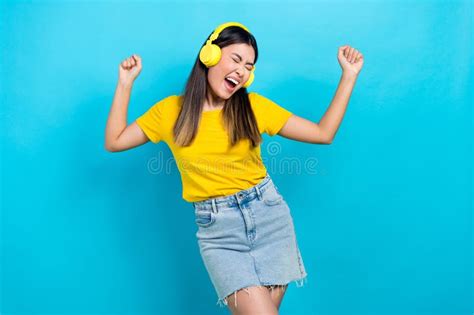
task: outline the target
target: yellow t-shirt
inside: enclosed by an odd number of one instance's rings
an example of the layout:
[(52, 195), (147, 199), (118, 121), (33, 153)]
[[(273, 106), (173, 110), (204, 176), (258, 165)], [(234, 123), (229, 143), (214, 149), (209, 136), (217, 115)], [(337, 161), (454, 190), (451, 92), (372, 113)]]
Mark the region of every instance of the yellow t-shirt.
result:
[[(233, 194), (240, 190), (247, 189), (255, 185), (265, 177), (267, 171), (262, 161), (260, 147), (251, 148), (249, 139), (241, 140), (231, 148), (228, 136), (221, 118), (222, 109), (206, 111), (202, 113), (201, 121), (195, 138), (190, 146), (182, 147), (175, 144), (173, 137), (173, 126), (178, 116), (183, 97), (179, 95), (171, 95), (157, 102), (142, 115), (136, 119), (138, 125), (153, 143), (163, 141), (169, 146), (181, 175), (182, 185), (182, 197), (185, 201), (192, 202)], [(274, 137), (284, 125), (292, 113), (269, 99), (255, 92), (249, 92), (249, 98), (252, 109), (256, 118), (259, 131)]]

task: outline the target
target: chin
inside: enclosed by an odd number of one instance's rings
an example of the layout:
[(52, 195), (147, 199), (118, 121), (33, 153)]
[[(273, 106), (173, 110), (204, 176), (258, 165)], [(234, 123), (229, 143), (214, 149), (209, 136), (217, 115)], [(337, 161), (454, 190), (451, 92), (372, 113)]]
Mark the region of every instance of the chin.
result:
[(222, 92), (216, 93), (215, 92), (213, 93), (221, 99), (227, 100), (228, 99), (232, 96), (233, 92), (232, 94), (228, 94), (224, 93), (224, 95)]
[(229, 99), (237, 90), (234, 91), (230, 93), (226, 91), (221, 91), (220, 88), (216, 94), (216, 90), (213, 89), (213, 94), (218, 97), (225, 100)]
[(225, 93), (223, 97), (222, 98), (228, 99), (240, 89), (240, 88), (236, 89), (234, 91), (230, 92)]

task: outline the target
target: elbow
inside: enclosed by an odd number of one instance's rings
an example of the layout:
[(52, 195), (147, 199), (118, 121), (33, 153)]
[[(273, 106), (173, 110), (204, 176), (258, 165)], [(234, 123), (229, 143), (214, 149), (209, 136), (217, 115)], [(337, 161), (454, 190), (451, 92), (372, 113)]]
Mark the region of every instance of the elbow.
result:
[(104, 147), (107, 152), (115, 152), (112, 147), (111, 147), (107, 145), (104, 146)]
[(325, 132), (323, 132), (322, 137), (323, 135), (322, 139), (323, 137), (323, 143), (327, 145), (328, 145), (332, 144), (334, 136), (334, 134)]
[(117, 150), (114, 146), (113, 143), (105, 142), (104, 147), (105, 150), (109, 152), (117, 152)]
[(311, 142), (314, 144), (330, 145), (333, 142), (330, 140), (318, 140), (320, 141)]
[(323, 144), (328, 145), (332, 143), (333, 139), (334, 138), (328, 135), (320, 134), (317, 138), (313, 143), (318, 144)]
[(328, 145), (332, 144), (333, 140), (332, 138), (326, 138), (323, 143), (327, 145)]
[(311, 141), (312, 144), (328, 145), (332, 143), (332, 139), (326, 138), (319, 138), (319, 139)]
[(331, 133), (325, 130), (321, 125), (317, 125), (317, 129), (315, 135), (316, 133), (316, 138), (313, 143), (318, 144), (323, 144), (328, 145), (332, 143), (334, 135)]

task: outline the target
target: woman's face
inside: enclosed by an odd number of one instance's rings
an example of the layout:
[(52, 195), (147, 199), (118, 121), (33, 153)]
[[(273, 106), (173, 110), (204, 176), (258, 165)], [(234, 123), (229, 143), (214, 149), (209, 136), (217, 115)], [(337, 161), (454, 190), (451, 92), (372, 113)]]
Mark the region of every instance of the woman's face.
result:
[[(212, 90), (217, 97), (224, 99), (229, 99), (231, 95), (244, 85), (244, 84), (249, 78), (254, 63), (255, 53), (252, 45), (240, 43), (241, 44), (232, 44), (221, 49), (222, 54), (219, 62), (215, 66), (208, 68), (208, 82)], [(230, 77), (237, 80), (238, 84), (236, 86), (225, 79)]]

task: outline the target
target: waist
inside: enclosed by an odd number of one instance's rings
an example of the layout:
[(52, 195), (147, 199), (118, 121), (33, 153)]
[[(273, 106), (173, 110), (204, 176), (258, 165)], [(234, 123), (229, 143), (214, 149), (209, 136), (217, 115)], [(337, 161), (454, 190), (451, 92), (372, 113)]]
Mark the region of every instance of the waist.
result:
[(207, 199), (202, 201), (192, 202), (194, 208), (202, 210), (207, 209), (212, 209), (213, 202), (216, 206), (231, 206), (237, 204), (237, 202), (242, 202), (249, 201), (257, 197), (261, 193), (273, 185), (273, 181), (268, 173), (266, 173), (265, 177), (257, 184), (251, 187), (237, 192), (230, 195)]

